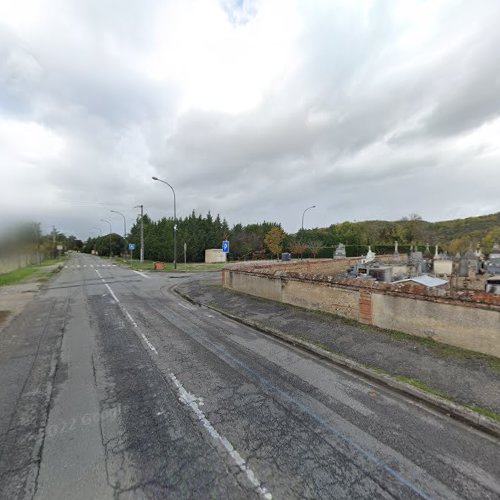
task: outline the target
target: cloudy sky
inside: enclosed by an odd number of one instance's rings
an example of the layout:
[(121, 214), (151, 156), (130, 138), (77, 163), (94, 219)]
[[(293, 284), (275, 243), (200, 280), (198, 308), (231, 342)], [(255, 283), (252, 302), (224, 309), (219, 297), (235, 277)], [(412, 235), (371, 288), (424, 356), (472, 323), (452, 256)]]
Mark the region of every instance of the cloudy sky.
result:
[(319, 227), (345, 220), (394, 219), (416, 212), (429, 221), (500, 212), (500, 1), (473, 1), (196, 0), (0, 0), (0, 226), (13, 219), (33, 219), (81, 237), (108, 231), (100, 219), (109, 217), (116, 232), (122, 227), (121, 218), (109, 212), (110, 208), (124, 212), (129, 223), (136, 217), (135, 205), (142, 203), (153, 218), (172, 215), (172, 195), (168, 187), (151, 180), (152, 175), (165, 179), (176, 188), (179, 216), (193, 211), (219, 213), (232, 224), (267, 220), (280, 221), (289, 233), (299, 229), (303, 208), (318, 205), (306, 214), (306, 226)]

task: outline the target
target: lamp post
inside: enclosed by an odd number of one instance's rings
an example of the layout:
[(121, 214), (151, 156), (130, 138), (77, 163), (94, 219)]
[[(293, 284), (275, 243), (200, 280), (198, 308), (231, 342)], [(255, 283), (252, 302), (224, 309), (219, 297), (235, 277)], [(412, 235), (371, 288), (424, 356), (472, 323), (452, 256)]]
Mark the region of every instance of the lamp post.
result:
[(109, 257), (111, 260), (112, 254), (112, 242), (111, 240), (112, 226), (110, 221), (106, 219), (100, 219), (101, 221), (106, 222), (108, 223), (110, 228), (109, 239)]
[(304, 216), (307, 211), (313, 208), (317, 208), (316, 207), (314, 204), (313, 206), (311, 206), (305, 209), (302, 215), (302, 224), (301, 229), (304, 230)]
[(156, 177), (152, 177), (153, 180), (161, 182), (169, 186), (173, 193), (174, 199), (174, 269), (177, 269), (177, 257), (176, 236), (177, 229), (176, 208), (176, 196), (174, 188), (167, 182)]
[(126, 228), (126, 219), (124, 214), (118, 211), (114, 210), (110, 210), (110, 212), (116, 213), (122, 216), (123, 217), (124, 229), (124, 253), (126, 257), (127, 252), (127, 248), (126, 233), (127, 235)]
[(140, 208), (141, 210), (141, 217), (140, 236), (140, 262), (143, 263), (144, 259), (144, 237), (143, 210), (143, 206), (142, 204), (134, 207), (135, 208)]
[[(99, 232), (99, 237), (102, 237), (102, 228), (97, 226), (93, 226), (91, 229), (100, 231)], [(93, 251), (96, 251), (97, 247), (96, 242), (94, 242), (94, 246)]]

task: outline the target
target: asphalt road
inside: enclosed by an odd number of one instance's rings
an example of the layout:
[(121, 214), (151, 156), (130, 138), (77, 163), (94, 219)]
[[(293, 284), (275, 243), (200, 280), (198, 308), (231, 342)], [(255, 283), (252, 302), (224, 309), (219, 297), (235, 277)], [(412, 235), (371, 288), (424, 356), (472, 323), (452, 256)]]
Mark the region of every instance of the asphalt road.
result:
[(406, 498), (500, 498), (500, 442), (414, 402), (204, 308), (194, 306), (173, 292), (173, 286), (191, 277), (181, 274), (139, 273), (109, 265), (105, 259), (76, 253), (49, 286), (3, 331), (0, 344), (0, 498), (68, 499), (73, 498)]

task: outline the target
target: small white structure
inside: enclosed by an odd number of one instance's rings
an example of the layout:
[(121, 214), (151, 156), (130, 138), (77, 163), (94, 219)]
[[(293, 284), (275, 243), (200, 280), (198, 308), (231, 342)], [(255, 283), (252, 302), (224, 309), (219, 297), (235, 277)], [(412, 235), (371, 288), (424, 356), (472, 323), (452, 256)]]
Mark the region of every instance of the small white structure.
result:
[(453, 261), (450, 259), (435, 259), (433, 262), (433, 268), (434, 274), (439, 275), (445, 275), (449, 276), (452, 274), (453, 268)]
[(433, 261), (433, 272), (435, 275), (446, 276), (450, 276), (453, 271), (453, 260), (445, 254), (438, 254), (438, 244), (435, 248), (435, 253)]
[(371, 250), (371, 246), (368, 246), (368, 251), (364, 259), (363, 258), (361, 262), (364, 263), (362, 264), (371, 262), (375, 260), (376, 254)]
[(205, 263), (223, 263), (227, 261), (227, 253), (222, 252), (222, 249), (206, 249), (205, 252)]
[(393, 282), (393, 284), (398, 283), (411, 282), (427, 287), (432, 288), (447, 285), (449, 281), (442, 279), (426, 275), (417, 276), (397, 281)]

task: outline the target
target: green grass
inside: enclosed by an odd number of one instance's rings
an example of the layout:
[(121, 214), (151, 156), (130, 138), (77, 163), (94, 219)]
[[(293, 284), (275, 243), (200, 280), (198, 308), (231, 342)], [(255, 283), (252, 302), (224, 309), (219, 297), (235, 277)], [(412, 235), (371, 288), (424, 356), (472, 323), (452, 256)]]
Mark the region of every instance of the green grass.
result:
[(3, 274), (0, 275), (0, 286), (6, 286), (18, 284), (27, 281), (34, 274), (38, 271), (38, 268), (30, 266), (30, 267), (21, 268), (16, 270), (9, 273)]
[(442, 398), (447, 399), (451, 401), (452, 400), (443, 394), (436, 391), (430, 387), (426, 384), (418, 380), (401, 376), (395, 376), (395, 378), (401, 381), (411, 385), (426, 392)]
[[(401, 376), (394, 377), (401, 381), (409, 384), (417, 388), (426, 392), (450, 401), (453, 401), (453, 399), (444, 395), (433, 389), (426, 384), (418, 380), (405, 377)], [(465, 407), (475, 412), (492, 419), (500, 422), (500, 415), (484, 408), (473, 405), (464, 404)]]
[[(217, 263), (213, 264), (199, 263), (187, 263), (187, 266), (182, 262), (177, 262), (177, 268), (175, 271), (173, 263), (164, 263), (165, 268), (164, 272), (201, 272), (220, 271), (227, 263)], [(131, 265), (130, 260), (119, 258), (115, 258), (114, 261), (118, 264), (134, 270), (153, 270), (154, 265), (154, 261), (146, 260), (141, 264), (139, 260), (134, 260)]]
[(0, 286), (8, 286), (32, 282), (44, 282), (48, 280), (53, 273), (58, 271), (60, 269), (47, 269), (47, 267), (62, 263), (67, 259), (64, 258), (59, 258), (55, 259), (49, 259), (42, 262), (40, 266), (27, 266), (5, 274), (0, 274)]
[(59, 258), (51, 259), (47, 259), (41, 262), (40, 267), (44, 267), (54, 265), (65, 262), (67, 259), (67, 257), (57, 257)]
[(153, 270), (154, 261), (146, 260), (142, 263), (138, 260), (133, 260), (131, 264), (130, 259), (126, 259), (115, 257), (113, 260), (117, 265), (124, 266), (134, 270), (140, 270), (138, 271), (147, 270)]
[(488, 417), (492, 419), (500, 422), (500, 415), (491, 411), (485, 409), (474, 405), (464, 405), (468, 408), (484, 416)]
[[(431, 388), (426, 384), (420, 381), (400, 376), (396, 376), (397, 379), (407, 383), (422, 390), (426, 392), (450, 401), (454, 400), (436, 391)], [(465, 407), (475, 412), (492, 419), (500, 422), (500, 415), (484, 408), (473, 405), (464, 404)]]

